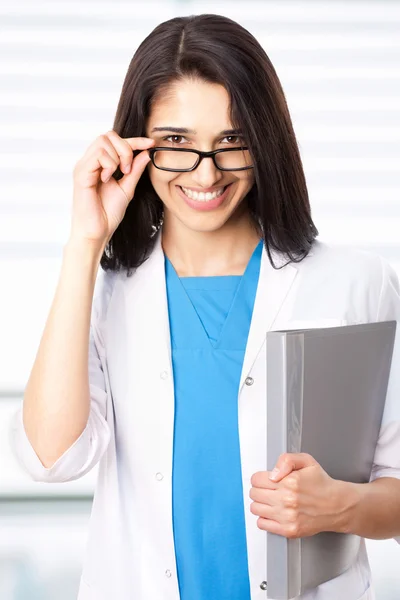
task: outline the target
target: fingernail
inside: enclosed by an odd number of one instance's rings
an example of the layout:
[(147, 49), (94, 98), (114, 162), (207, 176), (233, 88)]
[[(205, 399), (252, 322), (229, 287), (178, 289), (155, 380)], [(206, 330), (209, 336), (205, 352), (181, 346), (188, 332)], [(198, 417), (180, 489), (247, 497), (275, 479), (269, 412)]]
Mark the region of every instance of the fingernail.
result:
[(279, 469), (278, 468), (274, 468), (270, 476), (268, 477), (272, 480), (275, 480), (277, 478), (279, 471)]
[(128, 165), (124, 165), (123, 170), (124, 173), (127, 174), (130, 172), (131, 168), (131, 164), (126, 164)]

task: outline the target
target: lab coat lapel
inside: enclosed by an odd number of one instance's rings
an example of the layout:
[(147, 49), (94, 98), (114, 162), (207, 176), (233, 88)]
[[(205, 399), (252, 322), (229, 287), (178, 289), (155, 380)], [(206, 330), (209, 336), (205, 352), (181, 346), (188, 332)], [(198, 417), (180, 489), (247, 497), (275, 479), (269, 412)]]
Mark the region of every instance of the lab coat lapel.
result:
[(147, 335), (141, 340), (147, 342), (146, 346), (164, 367), (171, 367), (171, 354), (170, 333), (165, 275), (165, 259), (161, 243), (161, 232), (158, 231), (154, 247), (148, 258), (137, 270), (133, 277), (129, 293), (135, 305), (135, 313), (131, 313), (137, 325), (134, 329), (145, 331)]
[(155, 245), (146, 261), (140, 265), (126, 283), (127, 287), (124, 303), (126, 308), (127, 352), (130, 357), (130, 363), (126, 367), (130, 395), (136, 401), (129, 403), (129, 417), (135, 420), (135, 440), (131, 442), (136, 448), (141, 447), (146, 458), (148, 468), (161, 472), (168, 478), (172, 472), (172, 458), (174, 411), (174, 391), (167, 295), (165, 280), (165, 259), (161, 244), (160, 232), (155, 241)]
[[(146, 334), (152, 352), (156, 354), (160, 362), (172, 369), (170, 334), (165, 276), (165, 259), (161, 244), (162, 230), (157, 235), (154, 248), (149, 257), (138, 269), (132, 279), (130, 292), (132, 300), (140, 298), (140, 302), (134, 300), (136, 316), (132, 316)], [(298, 270), (294, 264), (283, 266), (285, 261), (281, 254), (272, 251), (272, 256), (276, 265), (283, 268), (274, 269), (271, 264), (264, 246), (262, 254), (259, 278), (247, 343), (239, 387), (239, 392), (265, 340), (266, 334), (273, 326), (282, 305), (289, 292), (297, 274)]]
[(292, 264), (284, 266), (285, 262), (280, 254), (276, 253), (272, 253), (273, 261), (278, 267), (282, 266), (282, 268), (274, 269), (271, 264), (267, 253), (264, 246), (261, 260), (259, 280), (254, 305), (243, 365), (239, 388), (239, 393), (242, 388), (243, 384), (266, 338), (266, 333), (272, 328), (281, 307), (290, 290), (298, 271)]

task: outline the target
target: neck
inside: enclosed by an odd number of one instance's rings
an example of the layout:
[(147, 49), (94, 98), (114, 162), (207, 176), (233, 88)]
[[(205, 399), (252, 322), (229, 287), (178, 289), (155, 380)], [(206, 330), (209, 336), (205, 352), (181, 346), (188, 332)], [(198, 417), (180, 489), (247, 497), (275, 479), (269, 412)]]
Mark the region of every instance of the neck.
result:
[(243, 275), (249, 260), (261, 238), (261, 234), (247, 211), (234, 221), (233, 218), (217, 231), (201, 232), (191, 230), (185, 227), (182, 223), (166, 212), (162, 229), (162, 246), (164, 252), (180, 277), (190, 277), (236, 275)]

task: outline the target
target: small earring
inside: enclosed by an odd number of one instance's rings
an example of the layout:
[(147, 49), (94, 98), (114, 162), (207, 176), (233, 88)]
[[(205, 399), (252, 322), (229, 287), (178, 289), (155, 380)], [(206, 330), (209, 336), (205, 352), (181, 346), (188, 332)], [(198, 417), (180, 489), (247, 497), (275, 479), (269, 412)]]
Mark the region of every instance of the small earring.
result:
[(152, 225), (153, 234), (152, 232), (150, 235), (151, 238), (155, 236), (156, 234), (161, 228), (163, 224), (164, 220), (164, 213), (162, 213), (162, 214), (159, 221), (157, 227), (156, 225)]

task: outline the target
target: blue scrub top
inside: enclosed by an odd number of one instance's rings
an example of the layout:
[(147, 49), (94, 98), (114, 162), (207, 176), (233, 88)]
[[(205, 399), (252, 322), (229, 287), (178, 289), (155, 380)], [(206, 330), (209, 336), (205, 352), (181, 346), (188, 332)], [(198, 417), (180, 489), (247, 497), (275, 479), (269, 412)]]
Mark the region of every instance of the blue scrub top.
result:
[(175, 391), (175, 408), (172, 493), (174, 539), (180, 600), (250, 600), (250, 594), (238, 423), (238, 390), (257, 286), (263, 245), (261, 240), (253, 252), (243, 276), (179, 277), (169, 259), (165, 256), (165, 267), (171, 338), (172, 357)]

